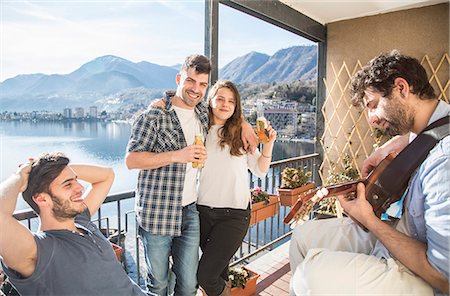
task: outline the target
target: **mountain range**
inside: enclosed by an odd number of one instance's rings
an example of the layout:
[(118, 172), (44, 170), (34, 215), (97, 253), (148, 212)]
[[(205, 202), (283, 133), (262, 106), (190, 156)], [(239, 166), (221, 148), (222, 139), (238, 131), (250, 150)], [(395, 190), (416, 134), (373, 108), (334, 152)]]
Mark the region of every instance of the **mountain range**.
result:
[[(163, 90), (176, 88), (175, 77), (181, 65), (164, 66), (144, 61), (135, 63), (120, 57), (110, 55), (106, 55), (88, 62), (69, 74), (26, 74), (7, 79), (0, 84), (0, 111), (26, 111), (39, 110), (60, 111), (64, 108), (81, 106), (85, 107), (97, 105), (101, 111), (107, 105), (112, 108), (111, 101), (116, 108), (120, 108), (123, 98), (127, 97), (127, 105), (133, 102), (130, 94), (137, 95), (135, 102), (147, 102), (156, 97), (161, 95)], [(271, 56), (262, 53), (252, 52), (235, 59), (219, 70), (219, 77), (231, 80), (238, 84), (247, 83), (255, 83), (280, 82), (298, 80), (315, 80), (317, 71), (317, 46), (295, 46), (285, 49), (281, 49)]]
[(315, 80), (317, 75), (317, 46), (295, 46), (285, 49), (281, 49), (271, 56), (262, 53), (252, 52), (236, 59), (229, 63), (219, 70), (219, 77), (231, 80), (236, 83), (253, 83), (282, 82), (298, 80)]

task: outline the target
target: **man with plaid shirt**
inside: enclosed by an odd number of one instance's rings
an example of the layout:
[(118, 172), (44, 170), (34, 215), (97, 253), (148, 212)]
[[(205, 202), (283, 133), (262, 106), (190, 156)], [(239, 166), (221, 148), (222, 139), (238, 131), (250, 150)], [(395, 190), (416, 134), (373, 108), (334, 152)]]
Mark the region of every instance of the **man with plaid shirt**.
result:
[[(192, 162), (204, 163), (206, 156), (206, 148), (201, 145), (191, 145), (198, 134), (206, 135), (208, 124), (208, 115), (207, 104), (202, 100), (206, 93), (211, 66), (209, 59), (201, 55), (189, 55), (176, 76), (177, 88), (176, 95), (167, 99), (165, 108), (150, 108), (138, 116), (133, 124), (131, 136), (127, 147), (126, 164), (129, 169), (140, 169), (138, 180), (136, 200), (136, 213), (139, 225), (139, 232), (143, 240), (148, 271), (147, 285), (151, 295), (168, 295), (173, 285), (173, 273), (176, 278), (174, 289), (174, 295), (195, 295), (197, 291), (197, 282), (196, 275), (198, 263), (199, 234), (200, 230), (198, 212), (196, 208), (197, 193), (196, 188), (197, 168), (192, 168)], [(172, 272), (169, 268), (169, 256), (173, 259)]]

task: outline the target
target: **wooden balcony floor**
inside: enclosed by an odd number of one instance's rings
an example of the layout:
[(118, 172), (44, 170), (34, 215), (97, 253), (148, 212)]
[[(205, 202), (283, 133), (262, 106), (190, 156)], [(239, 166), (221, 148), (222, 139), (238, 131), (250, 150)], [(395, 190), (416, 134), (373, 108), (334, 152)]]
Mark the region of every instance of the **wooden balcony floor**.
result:
[[(290, 240), (282, 245), (256, 259), (247, 265), (248, 268), (260, 274), (260, 276), (257, 282), (256, 295), (265, 296), (269, 296), (273, 295), (280, 296), (285, 296), (289, 295), (289, 283), (291, 276), (289, 261), (289, 246)], [(200, 289), (196, 296), (202, 296)]]
[(289, 248), (290, 240), (282, 245), (248, 264), (247, 267), (252, 270), (259, 273), (261, 275), (257, 282), (257, 288), (256, 295), (267, 296), (271, 295), (282, 296), (289, 295), (289, 283), (291, 276), (289, 261)]

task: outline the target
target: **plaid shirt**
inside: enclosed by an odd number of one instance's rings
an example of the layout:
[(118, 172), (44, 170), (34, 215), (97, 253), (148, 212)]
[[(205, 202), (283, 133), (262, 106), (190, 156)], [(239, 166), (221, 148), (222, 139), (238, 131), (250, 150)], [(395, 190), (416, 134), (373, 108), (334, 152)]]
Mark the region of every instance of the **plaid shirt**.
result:
[[(138, 222), (143, 229), (153, 234), (159, 235), (180, 236), (182, 219), (182, 198), (186, 168), (186, 163), (174, 163), (156, 169), (140, 170), (138, 177), (136, 196), (136, 213)], [(165, 108), (149, 108), (138, 116), (133, 124), (129, 142), (127, 148), (127, 152), (151, 152), (158, 153), (178, 150), (187, 146), (180, 122), (169, 98)], [(206, 101), (201, 101), (195, 108), (196, 117), (200, 120), (206, 135), (208, 121), (208, 111)]]

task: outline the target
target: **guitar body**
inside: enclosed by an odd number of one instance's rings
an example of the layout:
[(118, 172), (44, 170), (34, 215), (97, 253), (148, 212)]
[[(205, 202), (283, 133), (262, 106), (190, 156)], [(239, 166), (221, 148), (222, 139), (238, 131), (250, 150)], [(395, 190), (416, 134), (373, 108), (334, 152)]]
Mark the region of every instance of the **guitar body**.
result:
[(386, 212), (386, 211), (392, 203), (399, 200), (393, 195), (384, 189), (383, 185), (379, 183), (379, 178), (390, 164), (394, 158), (394, 154), (389, 154), (371, 173), (366, 179), (364, 183), (366, 187), (366, 198), (371, 205), (377, 217), (380, 218), (382, 214)]
[[(319, 188), (299, 199), (288, 214), (284, 219), (284, 222), (288, 224), (304, 209), (306, 203), (314, 197), (321, 188), (327, 189), (328, 193), (326, 196), (320, 198), (319, 200), (335, 196), (341, 195), (356, 194), (356, 188), (358, 183), (363, 182), (366, 187), (366, 198), (371, 205), (377, 217), (381, 218), (381, 216), (389, 207), (393, 203), (401, 199), (401, 197), (396, 194), (389, 193), (380, 182), (379, 180), (383, 173), (395, 157), (393, 153), (391, 153), (373, 170), (367, 178), (329, 186)], [(392, 180), (390, 181), (394, 182), (396, 181)]]

